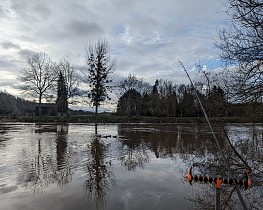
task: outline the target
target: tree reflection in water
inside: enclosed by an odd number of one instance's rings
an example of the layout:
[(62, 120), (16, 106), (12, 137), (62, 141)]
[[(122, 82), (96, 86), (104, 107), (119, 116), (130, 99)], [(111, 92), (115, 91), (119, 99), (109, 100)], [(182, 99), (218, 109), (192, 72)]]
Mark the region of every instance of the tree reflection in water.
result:
[[(191, 162), (194, 157), (204, 157), (207, 155), (208, 151), (215, 150), (214, 146), (211, 142), (209, 135), (200, 131), (201, 129), (197, 125), (188, 127), (182, 127), (181, 125), (163, 124), (158, 125), (150, 124), (141, 125), (127, 124), (118, 124), (118, 134), (121, 138), (119, 140), (121, 144), (119, 159), (126, 169), (132, 171), (139, 167), (139, 168), (143, 168), (146, 163), (150, 162), (151, 158), (160, 158), (164, 159), (169, 158), (175, 159), (177, 158), (181, 159), (185, 162)], [(154, 156), (151, 154), (154, 153)]]
[[(36, 132), (29, 136), (33, 139), (24, 142), (25, 148), (19, 148), (19, 169), (19, 182), (38, 193), (42, 192), (51, 183), (58, 184), (63, 190), (72, 181), (72, 163), (78, 170), (74, 173), (78, 185), (79, 175), (85, 173), (85, 181), (79, 184), (84, 185), (86, 198), (98, 208), (104, 208), (115, 183), (115, 175), (109, 157), (109, 152), (112, 152), (111, 157), (116, 157), (127, 170), (134, 171), (139, 168), (143, 168), (148, 163), (157, 158), (162, 160), (153, 162), (153, 166), (164, 167), (161, 163), (167, 163), (161, 159), (172, 159), (177, 167), (185, 173), (190, 164), (194, 164), (194, 174), (200, 175), (228, 177), (228, 173), (220, 157), (212, 136), (207, 127), (202, 124), (181, 124), (121, 124), (117, 125), (118, 133), (118, 138), (105, 138), (98, 134), (96, 125), (95, 131), (88, 143), (88, 149), (86, 149), (86, 142), (82, 135), (87, 135), (85, 128), (81, 135), (75, 134), (68, 141), (67, 126), (39, 126)], [(263, 164), (263, 131), (262, 126), (244, 126), (224, 125), (232, 143), (236, 149), (248, 163), (252, 170), (250, 175), (253, 186), (248, 190), (240, 190), (249, 209), (263, 209), (263, 192), (262, 188), (263, 178), (262, 168)], [(193, 183), (192, 187), (185, 181), (185, 189), (192, 191), (192, 196), (185, 198), (192, 202), (195, 209), (214, 209), (215, 201), (215, 190), (213, 184), (207, 184)], [(228, 142), (218, 127), (216, 132), (226, 156), (230, 163), (232, 170), (239, 179), (243, 172), (246, 167), (231, 149)], [(240, 203), (233, 186), (222, 185), (221, 192), (222, 209), (239, 209)], [(75, 140), (77, 145), (75, 150), (71, 150), (71, 145), (75, 146)], [(125, 174), (122, 168), (119, 172)], [(109, 132), (107, 125), (105, 131)], [(83, 145), (85, 145), (83, 153)]]
[[(59, 125), (55, 126), (51, 125), (53, 126), (43, 128), (41, 125), (36, 128), (36, 138), (32, 138), (32, 144), (34, 145), (37, 139), (37, 144), (34, 151), (23, 149), (22, 158), (19, 163), (20, 168), (19, 177), (19, 182), (26, 184), (28, 188), (33, 189), (34, 193), (41, 193), (47, 188), (49, 184), (53, 183), (57, 183), (62, 189), (72, 180), (72, 176), (71, 167), (67, 150), (67, 143), (68, 125)], [(46, 132), (50, 133), (51, 130), (57, 134), (55, 135), (56, 141), (56, 150), (53, 149), (53, 142), (49, 140), (46, 136), (41, 134)], [(56, 154), (53, 152), (56, 151)]]
[(89, 145), (88, 144), (89, 158), (90, 158), (87, 163), (87, 167), (85, 170), (87, 173), (87, 178), (85, 184), (85, 192), (86, 198), (90, 201), (95, 204), (97, 209), (104, 208), (107, 202), (108, 194), (114, 186), (116, 180), (113, 168), (111, 164), (111, 161), (107, 159), (108, 151), (108, 144), (104, 143), (97, 131), (97, 124), (95, 124), (95, 134), (91, 137), (91, 141)]
[[(208, 184), (193, 184), (199, 186), (193, 186), (192, 197), (187, 197), (186, 200), (188, 200), (194, 203), (194, 208), (192, 209), (213, 210), (215, 209), (215, 188), (211, 183), (210, 186), (203, 186), (206, 185), (210, 185)], [(235, 187), (221, 187), (220, 192), (221, 205), (221, 209), (231, 209), (236, 210), (238, 204), (238, 200), (237, 196), (234, 195), (235, 191)], [(242, 206), (238, 206), (241, 208), (237, 208), (242, 210)]]
[(145, 163), (149, 163), (150, 159), (147, 153), (147, 146), (145, 141), (143, 141), (142, 132), (136, 132), (136, 130), (130, 129), (125, 128), (125, 125), (118, 125), (118, 132), (119, 136), (123, 136), (122, 140), (121, 138), (120, 140), (121, 144), (121, 148), (118, 150), (121, 151), (119, 155), (119, 161), (120, 159), (122, 165), (129, 171), (133, 171), (137, 168), (144, 168)]
[[(227, 132), (231, 140), (231, 143), (238, 152), (245, 160), (251, 169), (250, 176), (252, 183), (252, 187), (247, 190), (241, 188), (241, 192), (248, 208), (249, 209), (263, 209), (263, 192), (262, 188), (263, 182), (262, 166), (263, 162), (263, 151), (262, 128), (253, 126), (247, 130), (247, 127), (229, 126)], [(200, 158), (195, 158), (195, 167), (200, 175), (204, 175), (222, 177), (229, 177), (225, 164), (221, 159), (217, 151), (215, 150), (208, 150), (208, 154)], [(195, 204), (196, 209), (214, 209), (215, 202), (211, 202), (209, 198), (215, 199), (215, 187), (211, 184), (210, 190), (208, 187), (200, 191), (200, 183), (194, 183), (193, 189), (195, 189), (192, 197), (186, 198)], [(246, 165), (238, 157), (231, 148), (228, 142), (224, 138), (223, 132), (218, 131), (217, 134), (221, 139), (221, 144), (232, 171), (235, 177), (239, 178), (243, 177), (244, 170), (249, 170)], [(221, 209), (242, 209), (242, 208), (235, 190), (234, 186), (229, 186), (221, 185)], [(209, 156), (209, 159), (205, 158)]]
[(1, 125), (0, 123), (0, 148), (4, 147), (6, 146), (6, 142), (9, 138), (4, 134), (8, 134), (7, 133), (9, 129), (9, 127), (5, 125)]
[(69, 152), (67, 151), (68, 145), (68, 125), (66, 124), (62, 124), (64, 125), (57, 125), (56, 145), (56, 152), (57, 158), (56, 156), (57, 162), (57, 170), (55, 178), (59, 186), (61, 186), (62, 189), (69, 184), (72, 180), (72, 173), (70, 161)]
[[(214, 177), (223, 177), (228, 178), (229, 176), (225, 163), (221, 160), (218, 150), (208, 127), (202, 124), (186, 125), (150, 125), (120, 124), (118, 127), (118, 135), (122, 138), (120, 139), (121, 145), (119, 159), (126, 169), (133, 171), (138, 167), (142, 167), (151, 160), (149, 157), (154, 158), (153, 153), (156, 158), (168, 158), (179, 159), (179, 162), (183, 161), (183, 164), (187, 167), (193, 164), (196, 170), (196, 174)], [(262, 127), (252, 127), (247, 130), (247, 126), (243, 127), (239, 127), (223, 125), (227, 132), (234, 147), (247, 162), (253, 171), (250, 175), (253, 185), (249, 190), (242, 189), (242, 194), (249, 209), (263, 209), (263, 193), (262, 189), (263, 179), (262, 167), (263, 163), (263, 131)], [(215, 191), (213, 183), (204, 185), (197, 183), (193, 186), (189, 186), (189, 190), (193, 190), (193, 196), (185, 199), (192, 201), (196, 209), (215, 209)], [(246, 166), (238, 157), (231, 148), (220, 126), (215, 129), (218, 138), (233, 172), (235, 177), (240, 178), (243, 176), (244, 170), (249, 170)], [(221, 207), (224, 209), (236, 209), (241, 208), (234, 186), (222, 186), (221, 191)], [(186, 173), (186, 169), (182, 167)]]

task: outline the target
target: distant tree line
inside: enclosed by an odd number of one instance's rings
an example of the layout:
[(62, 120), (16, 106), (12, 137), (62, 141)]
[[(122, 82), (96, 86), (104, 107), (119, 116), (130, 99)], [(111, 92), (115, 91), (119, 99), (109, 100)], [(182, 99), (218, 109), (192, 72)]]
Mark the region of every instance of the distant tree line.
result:
[[(144, 83), (142, 79), (137, 79), (136, 76), (128, 75), (120, 84), (120, 89), (124, 90), (118, 101), (117, 110), (117, 114), (130, 116), (137, 115), (163, 117), (167, 117), (171, 116), (176, 117), (197, 117), (202, 115), (199, 105), (194, 94), (194, 92), (190, 85), (180, 84), (175, 84), (171, 81), (159, 79), (156, 80), (153, 86), (147, 83)], [(213, 86), (212, 90), (208, 94), (208, 90), (202, 90), (203, 84), (200, 83), (196, 85), (200, 90), (198, 91), (202, 100), (211, 116), (226, 116), (224, 111), (227, 104), (225, 93), (221, 87), (217, 86)]]
[(0, 116), (10, 115), (8, 116), (17, 115), (34, 115), (35, 103), (13, 96), (9, 94), (4, 92), (0, 92)]
[[(117, 106), (117, 115), (134, 116), (169, 117), (202, 117), (203, 114), (197, 100), (193, 89), (190, 85), (180, 84), (175, 84), (171, 81), (161, 79), (157, 79), (152, 86), (141, 79), (133, 75), (129, 75), (119, 84), (121, 95), (119, 98)], [(207, 77), (211, 83), (203, 83), (199, 82), (195, 84), (196, 89), (209, 117), (243, 117), (250, 121), (253, 121), (252, 117), (256, 115), (257, 120), (263, 119), (263, 104), (260, 102), (236, 102), (233, 98), (229, 98), (227, 89), (212, 81)]]

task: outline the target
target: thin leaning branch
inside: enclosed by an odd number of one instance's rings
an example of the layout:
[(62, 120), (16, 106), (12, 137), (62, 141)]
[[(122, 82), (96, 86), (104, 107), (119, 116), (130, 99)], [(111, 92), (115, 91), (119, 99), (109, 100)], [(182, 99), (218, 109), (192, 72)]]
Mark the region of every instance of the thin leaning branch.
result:
[[(189, 74), (185, 67), (181, 61), (179, 61), (179, 62), (184, 70), (187, 76), (194, 91), (196, 97), (204, 115), (210, 129), (212, 133), (214, 139), (216, 143), (218, 149), (220, 153), (222, 159), (226, 165), (231, 178), (234, 180), (234, 177), (232, 172), (230, 168), (230, 166), (227, 160), (216, 136), (213, 128), (209, 119), (202, 103), (199, 97), (195, 87), (192, 80), (191, 79)], [(244, 210), (247, 210), (247, 208), (241, 193), (239, 188), (236, 182), (234, 182), (235, 187), (239, 198), (241, 203)]]

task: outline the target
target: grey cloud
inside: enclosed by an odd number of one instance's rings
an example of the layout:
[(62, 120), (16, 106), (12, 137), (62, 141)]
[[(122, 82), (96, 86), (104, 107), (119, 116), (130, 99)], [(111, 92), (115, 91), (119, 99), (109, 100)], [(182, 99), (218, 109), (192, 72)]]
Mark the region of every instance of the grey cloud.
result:
[(102, 27), (100, 27), (97, 23), (93, 22), (89, 22), (85, 20), (72, 20), (66, 24), (65, 27), (65, 33), (66, 33), (72, 36), (84, 36), (95, 35), (100, 36), (103, 32), (104, 31)]
[(50, 13), (49, 4), (48, 5), (45, 1), (39, 0), (22, 0), (16, 1), (18, 0), (12, 0), (11, 3), (11, 9), (16, 12), (17, 16), (23, 20), (31, 22), (34, 21), (45, 21), (50, 17)]
[[(98, 12), (93, 9), (92, 9), (91, 5), (89, 1), (84, 1), (86, 2), (81, 1), (63, 0), (62, 3), (57, 5), (57, 7), (60, 7), (60, 9), (59, 13), (63, 14), (63, 13), (70, 19), (72, 19), (73, 16), (76, 19), (82, 20), (86, 20), (97, 19), (98, 17)], [(104, 3), (104, 7), (105, 9), (105, 5)], [(68, 20), (67, 18), (66, 20)]]
[(15, 44), (9, 41), (2, 41), (4, 42), (0, 42), (0, 46), (1, 44), (2, 48), (7, 49), (21, 49), (21, 47), (17, 44)]
[[(23, 21), (23, 24), (18, 26), (21, 31), (19, 34), (20, 39), (22, 39), (27, 42), (36, 43), (38, 44), (47, 43), (51, 46), (49, 49), (42, 49), (45, 51), (49, 50), (60, 51), (60, 53), (65, 49), (70, 49), (70, 51), (75, 51), (82, 47), (85, 41), (92, 39), (92, 41), (98, 37), (103, 36), (104, 32), (104, 28), (100, 26), (97, 14), (97, 12), (89, 8), (90, 2), (75, 2), (66, 0), (64, 1), (55, 1), (50, 4), (49, 2), (41, 1), (46, 3), (47, 12), (43, 11), (39, 14), (37, 11), (33, 11), (32, 6), (22, 6), (18, 3), (12, 4), (14, 8), (14, 4), (17, 12), (22, 16), (26, 12), (28, 16), (26, 19), (27, 21)], [(38, 19), (44, 18), (40, 23), (35, 21), (31, 18), (36, 15)], [(43, 7), (39, 8), (42, 10)], [(39, 5), (39, 1), (37, 1)]]
[(11, 80), (7, 81), (3, 81), (3, 83), (0, 79), (0, 86), (1, 88), (6, 87), (12, 87), (13, 88), (17, 86), (17, 85), (13, 83), (15, 81), (9, 81)]
[(27, 49), (23, 49), (18, 52), (18, 53), (22, 59), (25, 59), (37, 53), (38, 52), (36, 52), (32, 50)]
[(8, 17), (9, 11), (5, 9), (0, 5), (0, 17), (3, 18)]
[(0, 17), (3, 17), (5, 14), (4, 10), (0, 4)]
[(9, 58), (9, 59), (5, 57), (1, 58), (0, 56), (0, 69), (13, 69), (17, 67), (17, 61)]

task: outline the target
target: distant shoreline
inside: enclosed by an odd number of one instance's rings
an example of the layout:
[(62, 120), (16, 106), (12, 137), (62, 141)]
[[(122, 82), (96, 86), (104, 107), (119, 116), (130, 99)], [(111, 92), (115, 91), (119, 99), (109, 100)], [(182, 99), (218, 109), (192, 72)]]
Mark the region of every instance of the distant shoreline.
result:
[[(122, 116), (107, 114), (103, 114), (105, 115), (100, 115), (96, 117), (91, 115), (73, 115), (68, 118), (59, 116), (40, 116), (42, 117), (34, 116), (26, 116), (4, 117), (0, 117), (0, 123), (9, 122), (17, 122), (40, 123), (202, 123), (206, 123), (205, 117), (156, 117), (134, 116)], [(252, 119), (237, 117), (213, 117), (215, 118), (210, 118), (211, 122), (216, 123), (262, 123), (261, 119)]]

